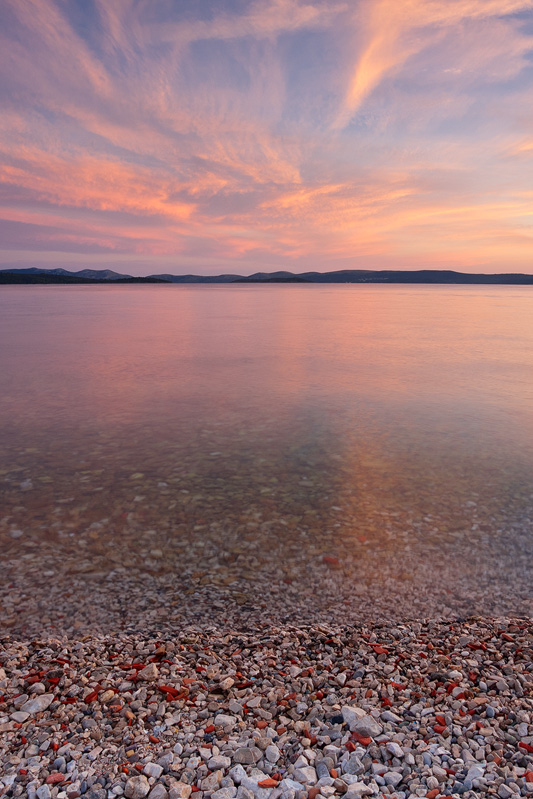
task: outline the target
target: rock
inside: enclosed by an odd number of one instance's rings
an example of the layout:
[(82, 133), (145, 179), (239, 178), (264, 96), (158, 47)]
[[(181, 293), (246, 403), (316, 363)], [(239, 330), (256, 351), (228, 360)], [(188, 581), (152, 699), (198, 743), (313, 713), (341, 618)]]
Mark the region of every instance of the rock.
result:
[(10, 718), (14, 721), (18, 723), (22, 723), (26, 721), (30, 716), (29, 712), (20, 711), (16, 711), (10, 715)]
[(279, 749), (274, 743), (266, 747), (265, 756), (267, 760), (271, 763), (276, 763), (279, 759), (281, 754)]
[(161, 765), (154, 763), (147, 763), (144, 767), (143, 771), (146, 776), (156, 778), (154, 779), (159, 779), (163, 772), (163, 768)]
[(246, 776), (246, 772), (241, 764), (237, 764), (230, 770), (229, 775), (233, 782), (239, 785)]
[(128, 799), (144, 799), (150, 791), (150, 785), (145, 775), (140, 775), (128, 779), (125, 786), (124, 793)]
[(233, 756), (234, 761), (239, 764), (247, 765), (251, 765), (255, 763), (256, 759), (253, 752), (251, 748), (245, 747), (239, 747), (235, 752)]
[(392, 771), (387, 771), (383, 776), (386, 784), (395, 787), (402, 781), (402, 774), (398, 772)]
[(404, 756), (404, 751), (398, 743), (394, 742), (389, 742), (386, 744), (386, 748), (394, 757), (401, 758)]
[(397, 724), (401, 723), (402, 719), (399, 716), (392, 712), (387, 710), (381, 714), (381, 719), (386, 722)]
[(238, 722), (238, 720), (236, 717), (225, 714), (220, 713), (215, 716), (214, 722), (215, 726), (220, 726), (226, 728), (233, 729)]
[(54, 695), (50, 693), (51, 694), (44, 694), (28, 700), (22, 705), (21, 710), (31, 715), (41, 712), (44, 712), (50, 705), (54, 699)]
[(237, 788), (233, 787), (225, 787), (217, 790), (211, 794), (212, 799), (235, 799), (237, 792)]
[(369, 786), (365, 784), (360, 782), (356, 782), (349, 785), (344, 795), (345, 799), (359, 799), (359, 797), (370, 795), (374, 794), (374, 790)]
[(202, 780), (200, 784), (201, 790), (211, 793), (215, 791), (219, 788), (223, 773), (220, 769), (210, 774)]
[(229, 757), (218, 755), (210, 758), (207, 763), (209, 770), (225, 769), (230, 767), (231, 763), (231, 759)]
[(138, 678), (144, 680), (149, 681), (154, 680), (158, 678), (158, 669), (155, 663), (150, 663), (141, 670), (140, 670), (138, 674)]
[(169, 793), (169, 799), (189, 799), (192, 791), (192, 786), (184, 782), (179, 781), (171, 786)]
[(359, 758), (355, 755), (351, 755), (348, 760), (344, 764), (343, 773), (347, 774), (356, 775), (363, 773), (365, 769), (363, 764)]
[(51, 799), (51, 794), (49, 786), (47, 784), (43, 784), (37, 789), (36, 793), (37, 799)]
[(243, 705), (236, 700), (235, 699), (231, 699), (228, 705), (228, 707), (231, 713), (237, 715), (242, 715), (243, 713)]
[(169, 799), (169, 794), (165, 786), (159, 783), (153, 787), (148, 796), (148, 799)]
[(381, 733), (383, 728), (379, 722), (370, 715), (364, 715), (356, 720), (350, 725), (350, 729), (354, 732), (357, 732), (361, 735), (367, 737), (375, 737)]
[(295, 769), (293, 776), (295, 780), (305, 785), (309, 784), (314, 785), (317, 781), (317, 776), (315, 768), (311, 766), (305, 766), (300, 768)]
[(343, 706), (341, 710), (343, 720), (348, 726), (351, 731), (353, 731), (353, 727), (352, 725), (363, 718), (367, 715), (365, 711), (358, 707), (350, 706)]

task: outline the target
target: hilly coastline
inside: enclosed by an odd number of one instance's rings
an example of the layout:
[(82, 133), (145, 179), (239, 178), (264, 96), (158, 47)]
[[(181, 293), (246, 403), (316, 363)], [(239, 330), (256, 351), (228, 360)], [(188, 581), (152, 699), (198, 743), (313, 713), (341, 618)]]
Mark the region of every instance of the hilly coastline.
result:
[(403, 284), (502, 285), (533, 285), (533, 274), (514, 273), (482, 274), (461, 272), (450, 270), (340, 270), (328, 272), (313, 271), (301, 273), (293, 273), (288, 271), (260, 272), (247, 276), (235, 274), (224, 274), (211, 276), (188, 274), (184, 275), (158, 274), (141, 277), (118, 273), (111, 270), (92, 270), (88, 269), (72, 272), (61, 268), (53, 269), (44, 269), (33, 267), (21, 269), (0, 269), (0, 284), (28, 284), (159, 283), (185, 284), (272, 283), (350, 283)]

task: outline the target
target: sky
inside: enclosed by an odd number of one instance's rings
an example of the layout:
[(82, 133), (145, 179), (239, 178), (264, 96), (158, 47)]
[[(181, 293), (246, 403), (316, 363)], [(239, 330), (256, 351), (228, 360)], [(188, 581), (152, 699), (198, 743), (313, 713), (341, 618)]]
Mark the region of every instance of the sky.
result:
[(0, 267), (109, 268), (135, 275), (159, 273), (219, 274), (277, 270), (392, 269), (448, 268), (476, 272), (533, 272), (533, 0), (111, 0), (2, 0), (0, 11)]

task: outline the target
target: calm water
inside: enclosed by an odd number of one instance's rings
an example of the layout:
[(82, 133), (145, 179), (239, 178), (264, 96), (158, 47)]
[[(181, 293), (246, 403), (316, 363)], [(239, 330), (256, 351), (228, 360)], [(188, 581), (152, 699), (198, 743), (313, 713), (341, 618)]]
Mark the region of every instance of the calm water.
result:
[[(5, 554), (22, 581), (41, 557), (42, 582), (55, 586), (74, 572), (103, 582), (110, 573), (185, 574), (194, 586), (213, 585), (222, 597), (244, 606), (252, 600), (241, 584), (247, 573), (269, 568), (268, 557), (274, 558), (287, 586), (299, 578), (302, 566), (333, 556), (345, 567), (344, 586), (376, 583), (377, 560), (412, 588), (438, 561), (460, 600), (469, 574), (474, 586), (465, 610), (480, 611), (492, 599), (528, 602), (533, 494), (533, 290), (527, 287), (263, 286), (2, 287), (0, 294), (0, 528)], [(61, 564), (82, 564), (61, 572)]]

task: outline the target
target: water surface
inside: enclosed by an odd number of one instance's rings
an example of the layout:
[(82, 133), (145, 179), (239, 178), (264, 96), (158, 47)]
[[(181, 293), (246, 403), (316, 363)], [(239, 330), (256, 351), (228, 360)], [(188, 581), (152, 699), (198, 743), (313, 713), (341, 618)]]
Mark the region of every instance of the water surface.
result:
[[(0, 615), (8, 629), (23, 630), (37, 621), (61, 629), (67, 602), (69, 623), (91, 625), (88, 595), (117, 625), (118, 611), (109, 595), (109, 584), (127, 585), (136, 618), (143, 585), (164, 598), (154, 617), (162, 622), (177, 614), (205, 614), (214, 602), (215, 613), (331, 616), (342, 602), (346, 618), (510, 612), (529, 612), (533, 486), (533, 291), (530, 287), (315, 285), (2, 287), (0, 294), (0, 542), (13, 580), (11, 594), (6, 586)], [(120, 624), (132, 624), (132, 613), (120, 603)], [(23, 591), (24, 609), (13, 604)]]

